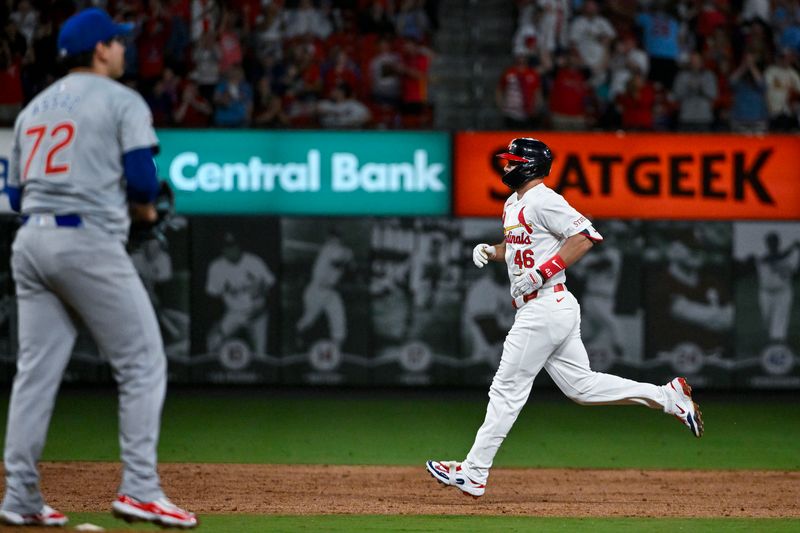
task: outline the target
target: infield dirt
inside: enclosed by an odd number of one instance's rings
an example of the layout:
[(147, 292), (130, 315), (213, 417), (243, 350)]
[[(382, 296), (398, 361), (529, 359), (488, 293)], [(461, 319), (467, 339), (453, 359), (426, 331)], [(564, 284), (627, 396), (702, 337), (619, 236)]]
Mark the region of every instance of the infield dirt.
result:
[[(477, 500), (463, 495), (456, 488), (440, 486), (429, 476), (422, 462), (419, 467), (223, 464), (161, 464), (160, 471), (165, 491), (178, 504), (200, 514), (232, 514), (236, 513), (290, 515), (344, 514), (419, 515), (517, 515), (578, 517), (721, 517), (800, 518), (800, 471), (753, 471), (530, 469), (493, 469), (485, 496)], [(43, 490), (49, 504), (64, 512), (104, 512), (109, 510), (120, 475), (119, 463), (89, 462), (46, 462), (41, 464)]]

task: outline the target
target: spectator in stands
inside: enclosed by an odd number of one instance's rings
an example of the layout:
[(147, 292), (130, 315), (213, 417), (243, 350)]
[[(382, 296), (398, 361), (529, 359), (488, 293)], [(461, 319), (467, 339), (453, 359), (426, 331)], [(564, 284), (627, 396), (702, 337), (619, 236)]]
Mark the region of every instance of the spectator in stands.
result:
[(352, 97), (352, 92), (347, 85), (341, 85), (333, 88), (329, 100), (321, 100), (317, 105), (317, 109), (320, 125), (325, 128), (356, 128), (363, 127), (370, 119), (370, 112), (366, 106)]
[(496, 103), (504, 115), (506, 128), (519, 130), (533, 128), (538, 126), (543, 103), (541, 78), (537, 70), (529, 65), (528, 58), (524, 55), (516, 55), (515, 64), (505, 70), (502, 74), (496, 89)]
[(239, 32), (236, 28), (237, 17), (232, 11), (225, 11), (222, 16), (218, 38), (218, 42), (221, 53), (219, 64), (219, 69), (222, 74), (226, 73), (228, 69), (235, 65), (240, 65), (243, 60), (243, 54)]
[(384, 36), (394, 35), (395, 31), (395, 26), (391, 16), (387, 11), (385, 4), (382, 0), (373, 0), (368, 9), (361, 11), (358, 18), (358, 29), (361, 34), (374, 34)]
[(760, 21), (765, 24), (769, 24), (772, 18), (770, 0), (744, 0), (740, 19), (744, 22)]
[(430, 111), (428, 97), (429, 71), (432, 53), (427, 47), (411, 39), (406, 39), (404, 43), (403, 60), (401, 71), (403, 77), (402, 94), (402, 110), (403, 120), (406, 125), (412, 127), (428, 127), (430, 120)]
[(186, 80), (181, 95), (180, 101), (175, 110), (173, 117), (174, 124), (179, 127), (196, 128), (200, 128), (209, 126), (211, 117), (213, 112), (213, 108), (208, 100), (202, 96), (196, 83), (191, 80)]
[(14, 22), (25, 39), (28, 46), (32, 45), (38, 23), (39, 15), (28, 0), (20, 0), (15, 11), (11, 13), (9, 18)]
[(730, 111), (732, 104), (733, 95), (730, 80), (730, 76), (733, 70), (729, 59), (725, 57), (718, 63), (713, 63), (705, 62), (714, 73), (717, 83), (717, 96), (714, 102), (713, 107), (715, 117), (712, 128), (715, 131), (728, 131), (730, 124)]
[(674, 119), (677, 109), (677, 104), (671, 97), (670, 92), (659, 83), (653, 81), (654, 93), (653, 118), (653, 123), (655, 131), (670, 131), (674, 129)]
[(676, 101), (680, 102), (679, 115), (679, 128), (685, 131), (706, 131), (710, 129), (714, 119), (713, 106), (718, 93), (717, 82), (715, 74), (705, 67), (701, 55), (695, 52), (691, 54), (687, 67), (680, 71), (675, 80), (673, 90)]
[(628, 32), (632, 30), (635, 24), (636, 16), (640, 7), (638, 0), (605, 0), (603, 3), (605, 13), (609, 21), (612, 25), (620, 34)]
[(246, 72), (246, 76), (248, 80), (257, 80), (265, 76), (270, 79), (273, 92), (282, 97), (285, 92), (285, 88), (280, 81), (284, 77), (287, 65), (281, 60), (271, 55), (264, 55), (257, 58), (256, 62), (249, 62)]
[(570, 41), (578, 50), (584, 63), (590, 70), (592, 74), (591, 82), (594, 87), (600, 86), (605, 80), (609, 56), (610, 44), (616, 35), (616, 32), (607, 19), (599, 13), (599, 8), (595, 0), (586, 0), (583, 5), (583, 13), (575, 18), (570, 25)]
[(736, 37), (739, 44), (739, 49), (746, 50), (750, 53), (754, 54), (755, 60), (761, 64), (765, 64), (772, 60), (776, 54), (776, 49), (771, 30), (758, 19), (747, 25), (739, 26), (737, 29), (739, 33)]
[(152, 14), (144, 23), (142, 27), (142, 34), (138, 41), (138, 58), (139, 62), (138, 73), (141, 86), (145, 88), (145, 94), (149, 91), (159, 78), (165, 67), (165, 50), (170, 33), (169, 20), (166, 16), (159, 2), (154, 2)]
[(311, 127), (315, 118), (316, 104), (322, 93), (322, 80), (319, 65), (314, 58), (314, 48), (306, 42), (297, 42), (287, 51), (287, 64), (282, 76), (277, 81), (277, 85), (282, 88), (286, 106), (287, 113), (293, 126), (302, 127)]
[(710, 36), (706, 37), (704, 48), (702, 53), (706, 64), (713, 66), (717, 66), (725, 62), (732, 63), (734, 55), (733, 47), (730, 41), (730, 35), (726, 28), (722, 27), (717, 27)]
[(285, 14), (280, 5), (276, 2), (270, 2), (265, 8), (264, 14), (258, 16), (256, 20), (256, 25), (253, 31), (253, 41), (256, 54), (260, 57), (269, 56), (279, 59), (282, 57), (282, 49), (285, 30)]
[(262, 77), (257, 81), (252, 125), (255, 127), (284, 127), (289, 124), (289, 120), (284, 110), (281, 98), (272, 91), (270, 79), (266, 77)]
[(178, 97), (180, 80), (175, 75), (173, 71), (169, 68), (165, 68), (160, 79), (155, 84), (153, 88), (152, 93), (148, 95), (147, 101), (153, 116), (154, 125), (159, 126), (168, 126), (172, 124), (173, 114), (178, 101)]
[(649, 74), (649, 59), (645, 51), (637, 46), (636, 39), (632, 36), (628, 35), (616, 41), (613, 47), (614, 51), (609, 61), (609, 80), (608, 97), (610, 101), (614, 101), (618, 95), (626, 91), (628, 86), (628, 82), (633, 76), (633, 70), (637, 71), (645, 76)]
[(800, 54), (800, 4), (795, 0), (778, 0), (773, 11), (773, 26), (775, 29), (778, 41), (777, 44), (780, 49), (788, 48), (792, 50), (795, 55)]
[(21, 60), (26, 56), (28, 46), (25, 37), (21, 34), (17, 25), (11, 18), (6, 22), (5, 29), (5, 35), (3, 39), (7, 44), (10, 55), (15, 60), (23, 61)]
[(187, 69), (187, 63), (190, 43), (190, 39), (188, 23), (188, 5), (179, 0), (170, 0), (165, 10), (166, 15), (169, 21), (170, 33), (165, 48), (165, 59), (166, 65), (185, 76)]
[(386, 38), (380, 38), (377, 44), (377, 53), (371, 60), (369, 64), (369, 78), (372, 99), (379, 105), (386, 105), (395, 107), (399, 105), (401, 97), (402, 82), (401, 78), (402, 62), (401, 57), (392, 48), (391, 42)]
[(551, 56), (557, 52), (568, 48), (569, 44), (569, 22), (571, 17), (570, 0), (538, 0), (538, 5), (541, 11), (538, 17), (538, 32), (540, 49), (549, 53)]
[(732, 93), (732, 105), (730, 117), (731, 128), (734, 132), (751, 133), (763, 133), (767, 131), (769, 116), (766, 101), (766, 94), (764, 77), (753, 55), (746, 53), (737, 69), (732, 72), (730, 78)]
[(512, 39), (512, 53), (514, 57), (524, 57), (528, 60), (532, 60), (534, 57), (538, 57), (540, 48), (539, 38), (537, 26), (532, 22), (521, 22)]
[(235, 12), (239, 15), (241, 26), (245, 34), (249, 33), (254, 26), (257, 17), (261, 14), (262, 4), (261, 0), (227, 0), (227, 8)]
[(616, 96), (616, 102), (621, 118), (621, 125), (624, 130), (650, 130), (654, 129), (653, 112), (655, 101), (655, 91), (653, 85), (639, 69), (635, 67), (630, 70), (630, 77), (627, 82), (625, 91)]
[(524, 24), (533, 23), (535, 24), (538, 16), (539, 16), (539, 8), (537, 0), (517, 0), (515, 1), (517, 12), (517, 27), (518, 27)]
[(201, 35), (199, 40), (195, 45), (193, 52), (193, 60), (195, 67), (190, 76), (198, 85), (198, 89), (205, 99), (212, 100), (215, 90), (220, 78), (220, 63), (222, 54), (213, 32), (210, 31)]
[(696, 17), (695, 32), (700, 42), (694, 44), (697, 46), (703, 46), (709, 38), (721, 29), (723, 34), (727, 34), (728, 17), (721, 7), (718, 1), (714, 0), (704, 0)]
[(560, 60), (560, 64), (556, 71), (550, 95), (549, 106), (553, 128), (557, 130), (583, 130), (590, 124), (589, 120), (592, 109), (591, 100), (593, 95), (591, 86), (589, 82), (589, 72), (583, 63), (580, 53), (574, 47)]
[(331, 56), (328, 62), (322, 66), (321, 73), (323, 80), (323, 94), (329, 95), (335, 86), (346, 85), (350, 88), (350, 93), (356, 93), (361, 86), (361, 75), (358, 67), (344, 48), (335, 47), (331, 49)]
[(251, 86), (244, 78), (242, 69), (240, 65), (233, 65), (228, 71), (224, 79), (217, 86), (214, 97), (215, 110), (214, 117), (214, 125), (222, 127), (245, 127), (249, 125), (251, 119), (253, 106), (253, 92)]
[(321, 11), (314, 6), (311, 0), (300, 0), (297, 9), (287, 10), (287, 19), (285, 29), (285, 35), (289, 38), (308, 36), (320, 39), (325, 39), (333, 30), (331, 23), (323, 14)]
[(0, 89), (0, 125), (8, 126), (13, 125), (17, 115), (21, 110), (23, 102), (23, 94), (21, 76), (21, 58), (14, 56), (10, 43), (5, 40), (0, 40)]
[(192, 42), (197, 42), (203, 35), (216, 30), (220, 17), (220, 12), (218, 2), (214, 0), (191, 0), (190, 9), (190, 35)]
[(395, 24), (396, 32), (399, 37), (421, 42), (426, 41), (430, 30), (430, 22), (424, 8), (424, 0), (402, 0), (400, 7), (395, 16)]
[(793, 104), (800, 96), (800, 77), (792, 65), (792, 52), (785, 48), (779, 54), (775, 63), (767, 67), (764, 74), (766, 86), (766, 92), (767, 102), (770, 119), (770, 129), (777, 131), (785, 131), (797, 128), (798, 122), (796, 113)]
[(638, 15), (636, 21), (642, 32), (644, 48), (650, 59), (650, 66), (649, 75), (650, 79), (661, 84), (667, 89), (671, 88), (678, 69), (678, 62), (681, 50), (680, 43), (680, 26), (677, 18), (667, 11), (666, 3), (662, 0), (655, 0), (653, 13), (643, 12)]

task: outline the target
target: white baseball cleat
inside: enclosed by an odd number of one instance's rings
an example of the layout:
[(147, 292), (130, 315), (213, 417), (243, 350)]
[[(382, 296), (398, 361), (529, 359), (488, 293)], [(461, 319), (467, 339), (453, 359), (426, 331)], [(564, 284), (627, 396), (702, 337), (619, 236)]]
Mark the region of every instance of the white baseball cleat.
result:
[(166, 497), (150, 502), (143, 502), (127, 495), (119, 495), (112, 505), (112, 512), (115, 516), (128, 522), (143, 521), (151, 522), (163, 527), (172, 527), (189, 529), (198, 526), (198, 521), (195, 514), (184, 510), (170, 502)]
[(704, 425), (701, 412), (698, 404), (694, 402), (691, 395), (692, 391), (691, 387), (683, 377), (676, 377), (666, 385), (668, 393), (671, 398), (671, 405), (668, 406), (668, 412), (672, 414), (688, 427), (694, 436), (698, 438), (702, 437), (704, 430)]
[(461, 490), (465, 495), (469, 495), (476, 499), (484, 494), (485, 490), (485, 484), (476, 483), (467, 477), (462, 471), (461, 463), (454, 461), (437, 461), (429, 460), (426, 464), (426, 468), (430, 475), (439, 483), (446, 486), (453, 486)]
[(5, 510), (0, 511), (0, 522), (12, 525), (22, 526), (26, 525), (35, 526), (63, 526), (67, 524), (68, 520), (66, 516), (47, 505), (44, 505), (39, 513), (25, 515)]

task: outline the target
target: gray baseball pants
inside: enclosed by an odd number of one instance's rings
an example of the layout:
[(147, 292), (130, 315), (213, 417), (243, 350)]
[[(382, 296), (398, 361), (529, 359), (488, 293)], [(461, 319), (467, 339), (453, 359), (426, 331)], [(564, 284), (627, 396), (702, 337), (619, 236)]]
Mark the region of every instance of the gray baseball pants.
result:
[(44, 503), (39, 484), (38, 462), (43, 449), (56, 395), (77, 336), (75, 318), (79, 317), (89, 329), (101, 352), (110, 362), (119, 392), (119, 438), (123, 471), (119, 492), (148, 502), (163, 496), (156, 468), (156, 455), (161, 413), (166, 387), (166, 359), (157, 320), (151, 303), (122, 242), (99, 230), (84, 228), (22, 226), (12, 247), (12, 270), (17, 290), (19, 317), (19, 354), (9, 409), (5, 446), (6, 491), (1, 509), (23, 514), (38, 513)]

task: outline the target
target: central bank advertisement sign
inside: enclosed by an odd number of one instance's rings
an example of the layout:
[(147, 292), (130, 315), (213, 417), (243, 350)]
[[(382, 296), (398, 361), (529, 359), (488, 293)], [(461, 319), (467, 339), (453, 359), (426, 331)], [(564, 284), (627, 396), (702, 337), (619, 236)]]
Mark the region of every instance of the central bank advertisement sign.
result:
[(436, 132), (300, 132), (160, 130), (158, 134), (162, 149), (157, 159), (160, 176), (170, 182), (175, 191), (177, 211), (187, 214), (415, 215), (445, 215), (450, 213), (451, 183), (449, 134)]

